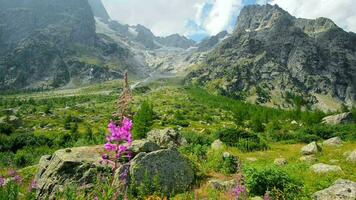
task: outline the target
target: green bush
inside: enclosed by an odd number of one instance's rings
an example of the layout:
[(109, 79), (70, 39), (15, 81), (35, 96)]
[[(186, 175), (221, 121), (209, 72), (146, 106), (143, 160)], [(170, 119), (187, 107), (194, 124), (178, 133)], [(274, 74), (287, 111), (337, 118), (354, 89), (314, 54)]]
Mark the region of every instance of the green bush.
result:
[(248, 132), (242, 129), (238, 129), (228, 128), (226, 129), (222, 129), (215, 133), (216, 137), (229, 146), (237, 147), (240, 150), (246, 152), (262, 150), (264, 150), (268, 149), (268, 146), (266, 142), (257, 135), (258, 134)]
[(53, 144), (53, 140), (44, 136), (37, 136), (32, 133), (15, 133), (9, 136), (0, 136), (0, 150), (3, 151), (10, 151), (14, 152), (27, 146), (30, 147), (36, 147), (45, 145), (52, 146)]
[(42, 146), (44, 147), (33, 148), (31, 147), (27, 147), (23, 149), (17, 151), (14, 158), (14, 162), (17, 167), (24, 167), (38, 163), (39, 160), (41, 156), (51, 154), (53, 153), (53, 149), (46, 146)]
[(193, 132), (182, 132), (182, 136), (186, 139), (189, 144), (197, 144), (201, 145), (210, 146), (213, 141), (214, 141), (214, 137), (211, 136), (211, 135), (195, 133)]
[(221, 163), (221, 167), (220, 171), (223, 173), (228, 174), (233, 174), (237, 172), (238, 170), (238, 159), (235, 157), (231, 155), (224, 157), (223, 158), (223, 162)]
[(281, 191), (285, 199), (298, 199), (294, 196), (299, 195), (303, 186), (301, 182), (296, 179), (291, 177), (291, 176), (281, 169), (276, 167), (265, 167), (260, 169), (256, 168), (248, 168), (245, 170), (246, 184), (251, 194), (260, 196), (264, 195), (266, 191), (270, 191), (275, 190)]
[(227, 174), (232, 174), (237, 172), (238, 168), (238, 159), (231, 155), (227, 156), (224, 157), (224, 151), (209, 150), (207, 154), (207, 165), (209, 169), (215, 171), (215, 172), (219, 172), (229, 175)]
[(6, 123), (0, 123), (0, 134), (10, 135), (10, 134), (14, 132), (15, 128), (13, 125)]
[(148, 131), (150, 130), (153, 123), (153, 120), (154, 114), (152, 105), (150, 104), (146, 101), (144, 101), (141, 105), (139, 110), (138, 111), (135, 115), (133, 119), (133, 125), (134, 123), (133, 130), (133, 135), (134, 139), (138, 139), (145, 138)]

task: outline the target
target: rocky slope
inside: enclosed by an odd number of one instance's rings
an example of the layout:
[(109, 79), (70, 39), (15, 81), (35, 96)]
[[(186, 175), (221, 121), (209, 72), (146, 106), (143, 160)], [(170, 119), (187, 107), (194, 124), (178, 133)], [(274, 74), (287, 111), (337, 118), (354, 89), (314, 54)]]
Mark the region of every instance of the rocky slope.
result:
[(292, 93), (298, 96), (304, 96), (304, 100), (312, 104), (318, 103), (327, 105), (326, 96), (334, 101), (354, 104), (356, 97), (356, 34), (346, 32), (334, 24), (330, 19), (320, 18), (313, 20), (296, 18), (277, 6), (267, 5), (263, 6), (253, 5), (244, 8), (239, 16), (237, 27), (233, 34), (211, 53), (198, 70), (191, 73), (187, 78), (193, 82), (235, 97), (247, 96), (255, 96), (262, 103), (281, 103), (274, 96), (279, 96), (285, 100)]
[(143, 74), (142, 66), (132, 58), (131, 52), (127, 49), (114, 43), (111, 38), (97, 36), (93, 12), (87, 0), (78, 0), (74, 1), (68, 0), (59, 1), (51, 0), (42, 1), (38, 0), (16, 0), (12, 1), (0, 0), (0, 50), (0, 89), (45, 88), (49, 88), (65, 86), (73, 86), (112, 79), (121, 77), (122, 71), (128, 69), (135, 74)]

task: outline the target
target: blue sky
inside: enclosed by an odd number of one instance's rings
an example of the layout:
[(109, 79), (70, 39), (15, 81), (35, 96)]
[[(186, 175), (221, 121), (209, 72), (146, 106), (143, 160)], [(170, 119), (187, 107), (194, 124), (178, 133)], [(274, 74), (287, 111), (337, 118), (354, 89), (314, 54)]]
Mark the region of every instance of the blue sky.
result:
[(164, 36), (177, 33), (187, 36), (195, 40), (200, 40), (207, 36), (214, 35), (224, 30), (231, 32), (236, 26), (236, 21), (241, 9), (246, 5), (253, 4), (264, 4), (267, 2), (271, 4), (277, 4), (281, 7), (297, 17), (309, 18), (326, 17), (330, 18), (334, 21), (341, 27), (349, 31), (356, 32), (356, 5), (355, 0), (102, 0), (112, 19), (119, 21), (119, 22), (132, 25), (141, 24), (151, 29), (154, 34), (160, 36)]

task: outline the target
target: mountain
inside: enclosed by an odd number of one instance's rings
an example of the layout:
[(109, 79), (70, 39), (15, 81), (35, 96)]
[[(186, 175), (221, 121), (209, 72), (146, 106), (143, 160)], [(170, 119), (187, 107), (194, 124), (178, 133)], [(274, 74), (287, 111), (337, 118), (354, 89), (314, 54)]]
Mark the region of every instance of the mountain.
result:
[(331, 108), (340, 103), (354, 104), (356, 96), (356, 34), (344, 31), (327, 18), (320, 18), (313, 20), (296, 18), (276, 5), (266, 5), (262, 6), (256, 5), (244, 7), (238, 18), (238, 24), (234, 33), (212, 52), (207, 57), (197, 70), (190, 73), (187, 78), (194, 83), (226, 95), (253, 100), (259, 103), (281, 104), (296, 101), (297, 97), (302, 97), (302, 100), (298, 100), (297, 104), (313, 104)]
[(209, 37), (201, 41), (197, 46), (199, 51), (207, 51), (212, 49), (221, 42), (229, 36), (227, 35), (229, 35), (227, 31), (223, 31), (214, 36)]
[(94, 16), (95, 16), (107, 22), (111, 19), (103, 4), (101, 0), (88, 0), (88, 2), (92, 9)]
[(182, 36), (178, 34), (174, 34), (164, 37), (159, 37), (158, 36), (157, 41), (165, 46), (172, 47), (174, 47), (186, 49), (191, 47), (195, 45), (195, 41), (189, 39), (184, 36)]
[(59, 1), (55, 0), (0, 0), (0, 70), (0, 89), (45, 88), (50, 88), (66, 86), (73, 86), (118, 78), (122, 76), (122, 71), (126, 69), (136, 74), (142, 74), (141, 69), (141, 63), (133, 62), (133, 56), (129, 50), (113, 42), (111, 38), (100, 36), (96, 34), (96, 27), (92, 9), (87, 0), (63, 0)]

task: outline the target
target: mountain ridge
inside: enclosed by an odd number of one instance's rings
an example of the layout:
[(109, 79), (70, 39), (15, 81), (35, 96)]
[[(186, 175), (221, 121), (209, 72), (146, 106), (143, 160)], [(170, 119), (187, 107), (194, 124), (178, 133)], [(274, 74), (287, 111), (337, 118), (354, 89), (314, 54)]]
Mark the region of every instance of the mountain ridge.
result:
[(238, 23), (234, 33), (210, 54), (199, 69), (188, 75), (188, 80), (203, 86), (217, 90), (225, 94), (235, 96), (252, 96), (257, 94), (253, 89), (261, 90), (269, 97), (261, 102), (264, 103), (271, 102), (271, 96), (274, 96), (276, 91), (285, 97), (287, 92), (294, 92), (304, 97), (311, 104), (316, 104), (321, 100), (312, 94), (331, 95), (333, 99), (352, 105), (354, 104), (356, 92), (356, 38), (354, 34), (346, 32), (324, 17), (315, 20), (299, 19), (294, 17), (278, 6), (267, 5), (263, 6), (252, 5), (243, 8), (238, 19)]

